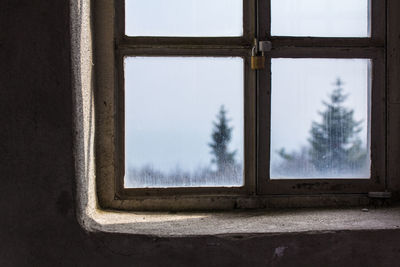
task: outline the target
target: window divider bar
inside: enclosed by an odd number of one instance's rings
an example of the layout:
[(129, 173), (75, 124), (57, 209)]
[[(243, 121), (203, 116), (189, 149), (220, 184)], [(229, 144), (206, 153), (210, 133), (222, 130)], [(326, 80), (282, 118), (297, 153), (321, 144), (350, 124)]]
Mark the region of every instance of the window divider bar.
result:
[(272, 57), (281, 57), (304, 58), (306, 57), (311, 58), (375, 58), (384, 53), (384, 48), (368, 48), (358, 47), (354, 48), (332, 47), (282, 47), (280, 48), (273, 48), (269, 55)]
[(251, 55), (251, 49), (245, 48), (201, 48), (195, 49), (188, 47), (163, 47), (151, 48), (147, 47), (133, 48), (129, 47), (127, 48), (121, 48), (118, 50), (121, 55), (126, 56), (188, 56), (205, 56), (224, 57), (239, 56), (243, 57), (247, 57)]
[(253, 39), (248, 39), (241, 37), (123, 37), (118, 43), (118, 47), (124, 47), (145, 46), (152, 47), (157, 46), (193, 46), (197, 47), (206, 46), (225, 46), (250, 47), (253, 43)]
[(385, 43), (380, 40), (372, 38), (348, 38), (326, 37), (283, 37), (275, 36), (268, 39), (272, 42), (274, 48), (279, 47), (347, 47), (351, 48), (360, 47), (379, 48), (384, 47)]

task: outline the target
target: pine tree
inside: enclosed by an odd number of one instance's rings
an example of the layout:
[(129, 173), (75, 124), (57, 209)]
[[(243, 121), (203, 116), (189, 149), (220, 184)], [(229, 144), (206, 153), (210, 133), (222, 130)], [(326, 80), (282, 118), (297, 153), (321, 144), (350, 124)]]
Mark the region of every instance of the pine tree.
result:
[(211, 153), (214, 157), (211, 162), (217, 164), (217, 172), (226, 172), (230, 168), (231, 168), (235, 165), (235, 161), (234, 156), (235, 158), (236, 151), (230, 152), (228, 150), (228, 145), (231, 140), (231, 137), (233, 128), (228, 125), (229, 121), (226, 116), (226, 111), (224, 107), (225, 106), (221, 106), (219, 112), (217, 116), (217, 121), (213, 122), (214, 128), (211, 137), (212, 137), (212, 141), (209, 145), (211, 149)]
[(353, 117), (354, 111), (342, 106), (348, 95), (343, 95), (342, 81), (338, 78), (336, 82), (336, 87), (331, 94), (329, 98), (330, 102), (323, 102), (325, 110), (319, 113), (322, 118), (322, 123), (313, 122), (310, 132), (311, 136), (308, 140), (310, 144), (310, 159), (317, 171), (334, 174), (344, 173), (349, 170), (353, 170), (362, 168), (366, 162), (367, 153), (361, 146), (361, 141), (357, 134), (362, 130), (361, 125), (362, 121), (355, 121)]

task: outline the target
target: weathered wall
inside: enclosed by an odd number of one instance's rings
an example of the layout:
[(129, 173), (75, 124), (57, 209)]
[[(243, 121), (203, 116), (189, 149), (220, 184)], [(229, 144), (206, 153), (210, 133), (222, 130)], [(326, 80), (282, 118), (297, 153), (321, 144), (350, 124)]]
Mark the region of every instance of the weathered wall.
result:
[(99, 233), (85, 233), (77, 222), (75, 211), (75, 180), (72, 147), (72, 99), (69, 18), (69, 0), (0, 0), (0, 126), (0, 159), (1, 180), (0, 193), (0, 266), (118, 266), (215, 266), (266, 266), (270, 265), (297, 266), (397, 266), (400, 258), (400, 231), (382, 231), (336, 232), (321, 233), (225, 237), (159, 238)]

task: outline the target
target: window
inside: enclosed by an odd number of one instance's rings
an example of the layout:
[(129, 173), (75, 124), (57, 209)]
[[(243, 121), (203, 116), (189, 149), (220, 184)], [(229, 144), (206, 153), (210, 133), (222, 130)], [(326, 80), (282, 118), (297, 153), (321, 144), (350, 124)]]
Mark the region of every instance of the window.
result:
[[(100, 204), (108, 208), (139, 210), (164, 209), (226, 209), (237, 207), (241, 203), (263, 203), (272, 197), (321, 195), (343, 197), (385, 190), (386, 156), (385, 3), (377, 0), (303, 0), (298, 2), (275, 0), (163, 1), (118, 0), (114, 2), (100, 1), (95, 3), (96, 80), (98, 89), (96, 97), (97, 116), (96, 121), (97, 188)], [(256, 70), (251, 67), (251, 56), (265, 56), (265, 66)], [(261, 52), (263, 45), (272, 47)]]

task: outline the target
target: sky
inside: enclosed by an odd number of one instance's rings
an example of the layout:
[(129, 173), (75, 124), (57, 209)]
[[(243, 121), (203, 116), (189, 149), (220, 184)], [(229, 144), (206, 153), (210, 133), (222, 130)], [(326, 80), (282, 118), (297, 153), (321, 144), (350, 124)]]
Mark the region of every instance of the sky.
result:
[[(230, 150), (237, 150), (237, 161), (243, 161), (243, 62), (242, 58), (180, 57), (130, 57), (125, 59), (126, 165), (138, 168), (147, 164), (166, 172), (171, 171), (177, 167), (192, 171), (197, 168), (207, 166), (212, 160), (208, 144), (211, 140), (212, 126), (221, 105), (225, 106), (234, 129)], [(334, 87), (333, 83), (340, 77), (344, 83), (344, 91), (349, 94), (347, 105), (355, 110), (355, 119), (368, 122), (368, 88), (370, 61), (361, 59), (330, 59), (272, 59), (272, 122), (271, 151), (283, 147), (290, 151), (307, 143), (311, 122), (319, 120), (318, 111), (323, 110), (322, 101), (327, 99), (329, 93)], [(239, 36), (243, 34), (242, 19), (242, 0), (126, 0), (126, 34), (132, 36)], [(369, 0), (271, 0), (272, 16), (272, 34), (282, 36), (309, 36), (356, 37), (369, 36)], [(361, 135), (364, 142), (368, 139), (365, 128)]]
[(326, 36), (331, 37), (365, 37), (369, 36), (369, 0), (271, 0), (271, 34), (281, 36), (318, 36), (322, 37)]
[(242, 0), (143, 0), (125, 0), (126, 12), (126, 34), (132, 36), (207, 36), (211, 37), (222, 36), (241, 36), (243, 32), (242, 20), (243, 16), (242, 7)]
[(211, 158), (210, 149), (208, 145), (211, 141), (213, 124), (221, 106), (224, 105), (233, 130), (230, 146), (231, 151), (237, 150), (236, 161), (241, 162), (243, 158), (243, 89), (244, 79), (242, 58), (180, 57), (130, 57), (125, 60), (125, 120), (126, 160), (128, 166), (140, 167), (148, 164), (165, 172), (173, 171), (177, 167), (187, 170), (193, 171), (200, 167), (204, 167), (210, 164)]
[[(207, 36), (211, 37), (220, 36), (241, 36), (243, 32), (242, 22), (243, 14), (243, 7), (242, 0), (126, 0), (126, 34), (130, 36)], [(271, 0), (271, 31), (272, 35), (285, 36), (319, 36), (342, 37), (364, 37), (369, 35), (369, 0)]]

